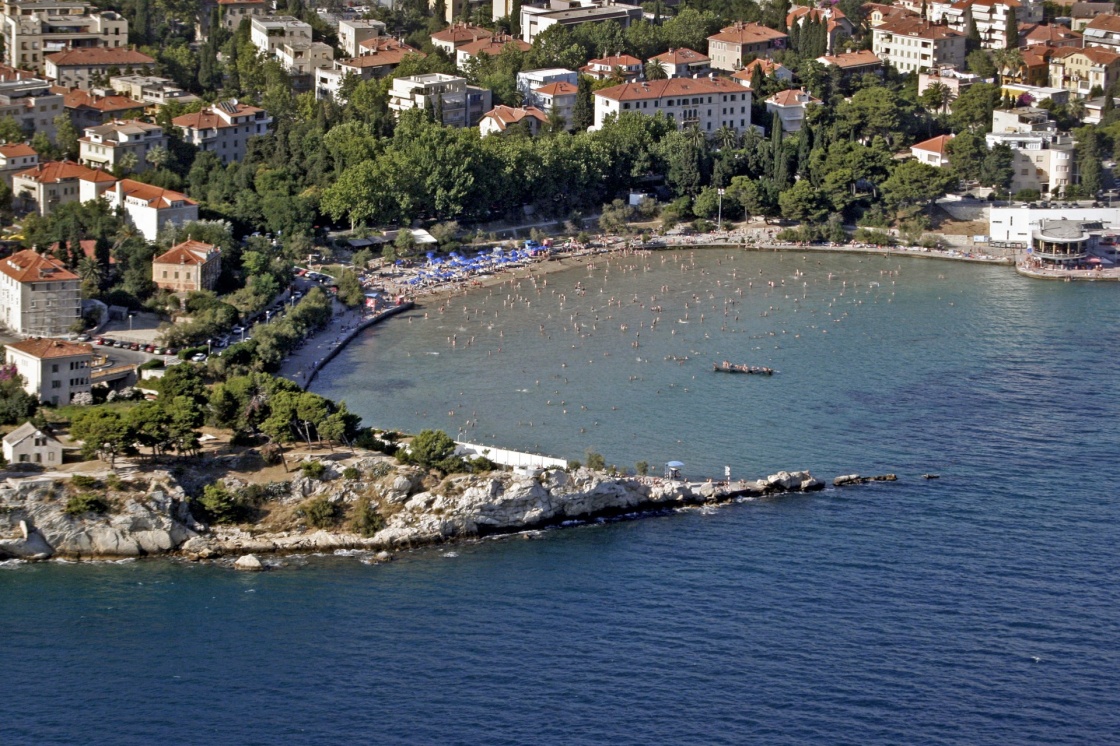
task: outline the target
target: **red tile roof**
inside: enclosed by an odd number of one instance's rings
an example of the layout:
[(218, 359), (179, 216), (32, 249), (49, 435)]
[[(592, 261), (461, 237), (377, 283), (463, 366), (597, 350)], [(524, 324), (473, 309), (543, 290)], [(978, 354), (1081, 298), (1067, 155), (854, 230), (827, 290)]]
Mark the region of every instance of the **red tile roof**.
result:
[(216, 246), (195, 240), (188, 240), (174, 246), (165, 253), (152, 260), (154, 264), (172, 264), (179, 265), (183, 264), (196, 265), (203, 265), (210, 259), (214, 258), (220, 251)]
[(39, 183), (57, 183), (70, 180), (78, 180), (99, 182), (110, 181), (115, 181), (115, 177), (100, 169), (93, 169), (71, 161), (65, 160), (63, 161), (49, 161), (38, 165), (30, 169), (16, 173), (13, 178), (18, 177), (30, 179)]
[(516, 108), (500, 105), (495, 107), (483, 116), (495, 120), (498, 125), (499, 130), (503, 131), (509, 126), (522, 121), (528, 117), (536, 119), (543, 124), (548, 122), (547, 115), (538, 108), (531, 106)]
[(93, 350), (92, 345), (84, 343), (73, 343), (65, 340), (37, 337), (6, 345), (7, 347), (40, 359), (47, 359), (92, 354)]
[(941, 155), (945, 155), (947, 144), (953, 139), (953, 135), (942, 135), (913, 145), (912, 149), (920, 150), (924, 152), (931, 152)]
[[(91, 259), (96, 259), (96, 240), (79, 240), (81, 250), (85, 256)], [(58, 250), (60, 246), (60, 242), (55, 242), (49, 247), (49, 251), (53, 253)], [(116, 259), (110, 256), (109, 261), (109, 265), (116, 264)]]
[(618, 101), (649, 100), (672, 96), (696, 95), (711, 93), (745, 93), (742, 87), (724, 78), (709, 79), (705, 78), (675, 78), (670, 79), (623, 84), (599, 90), (594, 95)]
[(763, 75), (775, 74), (780, 70), (788, 69), (781, 64), (769, 59), (757, 58), (746, 65), (740, 70), (732, 74), (731, 77), (749, 82), (753, 74), (753, 70), (757, 67), (761, 68)]
[(1086, 29), (1101, 30), (1115, 32), (1120, 32), (1120, 16), (1111, 14), (1106, 15), (1101, 15), (1094, 18), (1087, 24)]
[(1065, 48), (1054, 51), (1053, 58), (1064, 58), (1079, 54), (1083, 55), (1094, 64), (1101, 65), (1110, 65), (1120, 58), (1120, 54), (1115, 53), (1099, 47), (1088, 47), (1084, 48)]
[[(196, 130), (217, 129), (236, 126), (241, 124), (233, 124), (217, 114), (213, 107), (207, 107), (198, 112), (179, 116), (172, 120), (172, 125)], [(235, 109), (231, 117), (237, 117), (264, 111), (259, 108), (237, 103)], [(232, 102), (225, 103), (232, 106)]]
[(25, 143), (13, 143), (15, 144), (0, 145), (0, 155), (7, 158), (37, 155), (37, 152), (29, 145)]
[(592, 59), (588, 61), (587, 67), (596, 67), (613, 69), (619, 67), (637, 67), (642, 65), (641, 60), (629, 55), (613, 55), (602, 58)]
[(146, 104), (121, 95), (99, 96), (78, 88), (72, 89), (60, 86), (51, 86), (51, 92), (63, 95), (64, 99), (63, 104), (65, 108), (91, 108), (105, 113), (114, 112), (122, 112), (137, 109), (144, 109)]
[(937, 40), (956, 37), (965, 37), (962, 33), (945, 26), (929, 22), (917, 16), (896, 18), (888, 21), (879, 26), (877, 30), (889, 33), (915, 37), (932, 40)]
[(756, 23), (745, 23), (739, 22), (724, 28), (717, 34), (708, 37), (708, 41), (719, 41), (738, 44), (750, 44), (762, 42), (772, 42), (788, 38), (787, 34), (774, 30)]
[(538, 88), (534, 89), (534, 92), (547, 96), (570, 95), (578, 93), (578, 86), (572, 84), (565, 81), (559, 81), (553, 83), (547, 84)]
[(533, 47), (528, 43), (507, 35), (498, 34), (490, 38), (482, 39), (458, 47), (458, 51), (471, 56), (481, 54), (498, 56), (507, 46), (515, 46), (523, 52), (527, 52)]
[(158, 208), (171, 207), (173, 202), (183, 202), (188, 205), (196, 205), (197, 203), (181, 193), (129, 179), (123, 179), (118, 182), (118, 187), (123, 196), (136, 198), (144, 201), (150, 206)]
[(47, 55), (44, 59), (59, 67), (68, 66), (89, 66), (112, 65), (122, 66), (137, 65), (151, 65), (155, 63), (155, 59), (132, 49), (122, 47), (114, 48), (92, 47), (82, 47)]
[(822, 102), (803, 90), (797, 89), (790, 89), (776, 93), (767, 99), (766, 102), (781, 106), (804, 106), (808, 104), (818, 104)]
[(364, 42), (361, 47), (372, 51), (364, 52), (357, 57), (340, 60), (338, 65), (356, 68), (380, 67), (399, 64), (409, 54), (416, 55), (421, 59), (427, 56), (407, 45), (399, 44), (393, 46), (375, 47), (367, 46)]
[(860, 51), (831, 56), (822, 56), (817, 60), (829, 64), (834, 65), (842, 69), (869, 66), (882, 66), (882, 60), (873, 52), (869, 50), (860, 50)]
[(5, 259), (0, 259), (0, 271), (19, 282), (24, 283), (77, 280), (77, 276), (65, 268), (63, 264), (52, 257), (39, 254), (32, 250), (22, 250)]
[(706, 62), (710, 60), (708, 56), (695, 51), (691, 49), (682, 47), (678, 49), (672, 49), (665, 53), (652, 57), (651, 60), (656, 60), (665, 64), (671, 64), (676, 65)]
[(431, 35), (432, 40), (450, 43), (456, 46), (491, 37), (493, 32), (485, 28), (460, 22)]

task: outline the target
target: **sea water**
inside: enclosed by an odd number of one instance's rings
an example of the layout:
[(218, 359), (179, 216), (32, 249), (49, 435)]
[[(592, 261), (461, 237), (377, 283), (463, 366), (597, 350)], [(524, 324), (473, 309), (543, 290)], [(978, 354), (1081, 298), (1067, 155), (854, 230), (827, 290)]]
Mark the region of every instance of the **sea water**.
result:
[[(817, 475), (895, 472), (900, 482), (789, 497), (401, 554), (389, 565), (365, 565), (356, 557), (289, 558), (283, 568), (256, 576), (167, 561), (82, 565), (10, 565), (0, 568), (0, 631), (8, 683), (0, 703), (0, 743), (564, 743), (1106, 743), (1120, 732), (1118, 546), (1116, 367), (1120, 302), (1115, 285), (1026, 281), (1008, 268), (897, 258), (745, 253), (709, 250), (627, 257), (490, 289), (426, 307), (371, 331), (325, 369), (316, 387), (379, 425), (404, 429), (441, 428), (462, 439), (583, 460), (590, 449), (622, 468), (678, 458), (691, 476), (754, 476), (785, 468), (809, 468)], [(772, 377), (713, 374), (711, 364), (722, 360), (776, 368)]]

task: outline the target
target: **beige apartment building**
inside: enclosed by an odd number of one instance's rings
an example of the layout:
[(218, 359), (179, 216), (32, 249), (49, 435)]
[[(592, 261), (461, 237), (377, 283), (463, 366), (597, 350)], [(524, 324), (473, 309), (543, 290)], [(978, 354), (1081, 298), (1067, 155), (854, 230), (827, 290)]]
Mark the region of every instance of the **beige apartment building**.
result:
[(873, 52), (883, 61), (903, 73), (918, 72), (948, 65), (964, 68), (966, 53), (966, 35), (944, 25), (934, 24), (917, 17), (905, 17), (890, 21), (872, 29), (873, 41)]
[(0, 79), (0, 118), (12, 116), (29, 138), (38, 132), (44, 132), (53, 143), (56, 133), (55, 118), (66, 112), (63, 96), (53, 91), (49, 82), (40, 78)]
[(73, 48), (88, 48), (92, 47), (115, 48), (128, 46), (128, 22), (124, 17), (114, 11), (100, 11), (79, 0), (23, 0), (3, 2), (3, 42), (5, 64), (45, 73), (45, 60), (47, 55)]
[(195, 145), (200, 149), (217, 153), (225, 165), (243, 159), (249, 138), (266, 134), (272, 120), (265, 110), (240, 103), (235, 98), (191, 114), (183, 115), (172, 120), (173, 125), (178, 129), (185, 141)]
[(46, 59), (45, 75), (60, 86), (88, 90), (100, 79), (107, 82), (111, 75), (141, 73), (154, 70), (156, 63), (154, 58), (130, 48), (86, 48), (74, 49), (49, 55)]
[(712, 68), (732, 72), (738, 70), (744, 66), (750, 57), (767, 57), (771, 51), (785, 48), (788, 42), (788, 35), (756, 23), (746, 23), (738, 22), (707, 38), (709, 45), (708, 54)]
[(220, 251), (216, 246), (195, 240), (189, 240), (174, 246), (167, 252), (153, 259), (153, 280), (158, 287), (176, 292), (188, 292), (214, 289), (221, 271)]
[(70, 332), (70, 328), (81, 316), (80, 279), (57, 260), (30, 250), (24, 250), (0, 260), (0, 320), (13, 332), (20, 335), (59, 336)]
[(112, 171), (123, 164), (132, 161), (129, 171), (136, 173), (143, 172), (150, 167), (146, 159), (149, 152), (158, 147), (167, 148), (167, 138), (160, 126), (136, 120), (110, 122), (104, 125), (85, 129), (84, 136), (79, 139), (80, 156), (78, 161), (83, 165)]

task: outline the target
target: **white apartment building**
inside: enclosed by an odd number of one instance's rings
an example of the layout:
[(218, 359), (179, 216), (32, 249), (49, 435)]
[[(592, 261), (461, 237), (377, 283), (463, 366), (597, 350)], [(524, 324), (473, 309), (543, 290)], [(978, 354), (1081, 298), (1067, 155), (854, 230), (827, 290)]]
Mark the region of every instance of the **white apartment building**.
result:
[(803, 125), (809, 106), (821, 104), (821, 102), (803, 89), (789, 89), (775, 94), (765, 100), (767, 113), (771, 115), (777, 113), (783, 132), (788, 133), (794, 133), (799, 132)]
[(1090, 21), (1083, 29), (1083, 46), (1104, 48), (1110, 51), (1120, 51), (1120, 15), (1099, 15)]
[(320, 69), (330, 69), (333, 65), (333, 49), (327, 44), (320, 42), (296, 42), (280, 44), (274, 51), (274, 56), (291, 75), (309, 75)]
[(69, 333), (72, 325), (79, 319), (81, 306), (80, 279), (57, 260), (30, 250), (24, 250), (0, 260), (0, 320), (13, 332), (20, 335), (58, 336)]
[(250, 41), (260, 52), (269, 57), (273, 57), (278, 47), (287, 44), (311, 43), (313, 39), (310, 25), (291, 16), (254, 16), (251, 21)]
[(874, 53), (886, 63), (903, 73), (918, 72), (946, 65), (964, 66), (966, 54), (966, 35), (947, 26), (934, 24), (917, 17), (903, 17), (883, 24), (872, 29)]
[(56, 130), (54, 119), (66, 112), (63, 95), (52, 91), (49, 81), (37, 78), (0, 80), (0, 118), (12, 116), (29, 138), (39, 131), (45, 133), (52, 142), (55, 138)]
[(46, 55), (72, 48), (96, 47), (115, 48), (128, 46), (128, 22), (124, 17), (113, 11), (98, 11), (80, 0), (16, 0), (3, 3), (2, 23), (4, 62), (9, 65), (43, 73)]
[(531, 99), (534, 90), (551, 83), (562, 82), (568, 83), (574, 86), (578, 84), (578, 73), (564, 68), (544, 68), (518, 72), (516, 76), (516, 88), (523, 98), (523, 102), (527, 104), (540, 105)]
[(910, 149), (913, 157), (925, 164), (938, 168), (949, 167), (950, 163), (947, 147), (954, 137), (953, 135), (941, 135), (912, 145)]
[(11, 189), (13, 174), (33, 168), (39, 164), (39, 154), (29, 145), (25, 143), (14, 143), (0, 146), (0, 179)]
[(85, 201), (82, 196), (82, 182), (107, 185), (116, 180), (110, 174), (69, 161), (50, 161), (14, 174), (12, 180), (14, 203), (18, 209), (38, 212), (42, 217), (50, 214), (54, 208), (62, 204)]
[(548, 116), (555, 110), (564, 124), (564, 128), (570, 131), (573, 127), (573, 114), (578, 95), (578, 86), (564, 81), (560, 81), (547, 84), (533, 90), (526, 103), (537, 107)]
[[(141, 75), (122, 75), (110, 77), (109, 82), (110, 90), (134, 100), (155, 106), (163, 106), (172, 102), (186, 104), (198, 101), (199, 97), (183, 90), (177, 86), (173, 80), (157, 76)], [(104, 91), (104, 95), (108, 95), (108, 91)]]
[(243, 159), (249, 138), (266, 134), (272, 120), (265, 110), (240, 103), (235, 98), (194, 113), (180, 116), (172, 120), (172, 124), (178, 129), (185, 141), (194, 144), (200, 149), (217, 153), (225, 164)]
[(354, 20), (340, 20), (338, 29), (339, 46), (348, 57), (354, 57), (360, 54), (359, 45), (365, 41), (386, 35), (386, 25), (380, 21), (369, 19), (356, 19)]
[[(981, 47), (987, 49), (1003, 49), (1007, 47), (1006, 30), (1009, 14), (1014, 11), (1017, 23), (1021, 28), (1027, 24), (1040, 23), (1043, 19), (1043, 3), (1039, 0), (957, 0), (953, 2), (935, 1), (928, 6), (928, 18), (932, 23), (945, 25), (957, 32), (967, 35), (970, 22), (975, 25), (981, 40)], [(1019, 40), (1015, 39), (1011, 47), (1018, 48)]]
[(1064, 219), (1072, 223), (1079, 222), (1098, 222), (1105, 229), (1120, 229), (1120, 207), (1098, 207), (1033, 208), (1026, 205), (1020, 206), (994, 206), (989, 209), (989, 236), (992, 241), (1017, 244), (1023, 247), (1029, 246), (1034, 232), (1045, 222)]
[(634, 111), (650, 117), (663, 112), (678, 128), (695, 127), (708, 135), (725, 126), (742, 135), (751, 127), (751, 91), (727, 78), (706, 79), (673, 78), (673, 79), (629, 83), (600, 90), (594, 93), (594, 128), (602, 128), (608, 116)]
[(1059, 134), (1057, 124), (1049, 119), (1049, 113), (1042, 109), (1022, 107), (1013, 110), (993, 110), (993, 131), (985, 136), (989, 148), (999, 145), (1008, 145), (1014, 153), (1011, 191), (1035, 190), (1043, 194), (1061, 193), (1067, 187), (1078, 182), (1075, 141), (1071, 136)]
[(154, 58), (127, 47), (119, 48), (79, 48), (48, 55), (46, 59), (45, 72), (47, 78), (56, 82), (59, 86), (89, 90), (98, 78), (108, 80), (110, 73), (118, 73), (130, 74), (154, 71), (156, 63)]
[(412, 109), (435, 109), (442, 112), (442, 123), (448, 126), (463, 127), (475, 127), (484, 114), (492, 108), (492, 94), (490, 90), (467, 85), (465, 78), (439, 73), (432, 73), (394, 79), (389, 94), (389, 109), (397, 113)]
[[(118, 120), (100, 126), (87, 128), (79, 141), (80, 154), (79, 161), (82, 165), (112, 171), (127, 160), (134, 160), (130, 170), (136, 174), (148, 169), (149, 165), (146, 159), (149, 152), (158, 147), (167, 148), (167, 138), (160, 126), (136, 120), (122, 121)], [(127, 159), (126, 154), (131, 154), (133, 158)]]
[(486, 28), (459, 21), (431, 35), (431, 39), (433, 46), (445, 52), (454, 59), (456, 51), (460, 46), (491, 38), (494, 32)]
[(75, 343), (59, 339), (34, 337), (18, 342), (5, 345), (7, 362), (15, 367), (25, 382), (24, 388), (26, 392), (39, 398), (41, 402), (56, 406), (68, 404), (76, 393), (89, 393), (91, 388), (91, 372), (93, 356), (92, 345)]
[(520, 15), (520, 25), (523, 41), (531, 43), (539, 33), (555, 25), (575, 26), (587, 23), (603, 23), (614, 20), (623, 30), (643, 18), (643, 10), (640, 6), (618, 3), (613, 0), (583, 0), (579, 3), (555, 1), (541, 5), (522, 4)]
[(122, 208), (131, 222), (148, 241), (155, 241), (160, 230), (168, 224), (178, 225), (199, 220), (198, 204), (183, 194), (129, 179), (121, 179), (103, 192), (103, 196), (113, 208)]

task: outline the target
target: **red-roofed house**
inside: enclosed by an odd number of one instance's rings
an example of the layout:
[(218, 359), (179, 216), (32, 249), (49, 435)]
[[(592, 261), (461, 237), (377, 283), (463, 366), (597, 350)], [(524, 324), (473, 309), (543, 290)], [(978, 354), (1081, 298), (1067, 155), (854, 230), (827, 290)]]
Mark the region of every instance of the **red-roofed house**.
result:
[(940, 136), (915, 144), (911, 148), (911, 153), (913, 157), (926, 164), (939, 168), (949, 166), (949, 157), (946, 149), (949, 142), (953, 139), (953, 134)]
[(563, 121), (566, 129), (571, 129), (572, 117), (578, 93), (578, 86), (565, 81), (558, 81), (532, 89), (532, 99), (536, 101), (540, 110), (549, 115), (555, 110)]
[(61, 86), (81, 88), (87, 90), (92, 87), (92, 78), (100, 76), (107, 81), (111, 71), (116, 70), (118, 74), (131, 74), (154, 71), (156, 63), (155, 59), (132, 49), (124, 47), (117, 48), (83, 47), (52, 54), (46, 56), (45, 72), (47, 77)]
[(39, 157), (37, 152), (26, 143), (16, 143), (0, 146), (0, 177), (9, 188), (12, 186), (12, 178), (14, 174), (37, 166), (39, 162)]
[(788, 42), (788, 35), (756, 23), (747, 23), (737, 22), (712, 36), (708, 37), (711, 66), (716, 69), (732, 72), (742, 68), (748, 56), (767, 56), (770, 51), (785, 48)]
[(1100, 47), (1087, 47), (1082, 49), (1068, 48), (1055, 51), (1049, 61), (1050, 87), (1067, 89), (1074, 95), (1086, 97), (1095, 86), (1108, 92), (1120, 78), (1120, 54)]
[(92, 345), (75, 343), (59, 339), (33, 337), (22, 341), (5, 345), (7, 362), (15, 367), (25, 382), (24, 389), (42, 402), (54, 405), (68, 404), (76, 393), (90, 393), (93, 350)]
[(431, 36), (431, 40), (434, 46), (446, 52), (451, 56), (455, 55), (457, 49), (462, 46), (492, 37), (494, 32), (486, 28), (463, 22), (457, 22)]
[(1020, 48), (1027, 48), (1043, 46), (1055, 49), (1064, 48), (1078, 48), (1084, 45), (1082, 35), (1063, 26), (1043, 24), (1027, 24), (1019, 26)]
[(72, 122), (79, 131), (91, 127), (100, 126), (110, 121), (121, 119), (134, 119), (143, 115), (146, 103), (121, 95), (100, 96), (81, 89), (53, 86), (52, 91), (63, 96), (63, 104)]
[(820, 100), (815, 98), (803, 89), (791, 89), (779, 92), (766, 99), (766, 109), (769, 114), (777, 113), (784, 133), (797, 133), (801, 128), (809, 105), (820, 104)]
[(633, 111), (650, 117), (663, 112), (678, 128), (695, 127), (709, 135), (725, 126), (740, 134), (746, 133), (751, 124), (751, 91), (726, 78), (707, 79), (674, 78), (670, 79), (623, 84), (595, 91), (595, 129), (601, 128), (608, 116), (619, 115)]
[(0, 319), (12, 331), (21, 335), (35, 335), (56, 336), (69, 333), (71, 327), (80, 315), (80, 279), (57, 260), (30, 250), (24, 250), (0, 260)]
[(699, 75), (705, 75), (711, 70), (710, 57), (688, 48), (683, 47), (676, 49), (671, 49), (665, 53), (652, 57), (649, 62), (659, 62), (669, 78), (686, 77), (695, 77)]
[(233, 99), (203, 109), (198, 112), (173, 118), (172, 123), (180, 132), (184, 140), (195, 145), (201, 150), (215, 152), (225, 164), (243, 159), (249, 137), (265, 135), (272, 120), (265, 110), (243, 104)]
[(1095, 17), (1083, 28), (1083, 46), (1088, 47), (1099, 47), (1114, 51), (1120, 50), (1120, 15), (1109, 14)]
[(427, 56), (414, 48), (391, 37), (384, 36), (367, 39), (359, 44), (360, 56), (335, 61), (333, 69), (320, 69), (315, 71), (315, 86), (317, 98), (338, 97), (345, 77), (349, 75), (355, 75), (363, 80), (388, 77), (408, 55), (416, 55), (420, 58)]
[(523, 122), (527, 125), (530, 135), (536, 135), (542, 126), (548, 124), (548, 117), (544, 112), (533, 106), (515, 108), (500, 105), (495, 107), (484, 115), (479, 123), (480, 133), (483, 137), (493, 134), (499, 134), (505, 132), (510, 127)]
[(176, 292), (189, 292), (201, 290), (214, 290), (221, 271), (220, 249), (213, 245), (194, 240), (188, 240), (174, 246), (165, 253), (153, 259), (153, 280), (158, 287)]
[(859, 51), (830, 56), (824, 56), (817, 58), (817, 62), (825, 66), (834, 66), (840, 69), (842, 75), (861, 75), (867, 73), (881, 73), (883, 68), (882, 60), (873, 52), (869, 50), (861, 50)]
[(740, 82), (743, 86), (750, 88), (755, 69), (760, 68), (763, 77), (771, 77), (783, 83), (788, 83), (792, 81), (794, 76), (790, 70), (779, 63), (767, 58), (759, 58), (752, 61), (739, 70), (733, 73), (730, 77)]
[(14, 174), (12, 178), (12, 186), (15, 203), (19, 209), (28, 211), (35, 210), (42, 216), (48, 215), (56, 206), (72, 202), (84, 201), (82, 183), (111, 183), (116, 180), (110, 174), (69, 161), (50, 161)]
[(799, 7), (793, 7), (787, 15), (786, 23), (788, 29), (796, 24), (799, 28), (803, 28), (806, 22), (819, 23), (823, 21), (827, 24), (827, 51), (832, 52), (837, 49), (841, 40), (852, 35), (853, 27), (851, 22), (838, 7), (822, 8)]
[(894, 19), (872, 29), (874, 53), (901, 73), (917, 72), (945, 65), (952, 65), (963, 69), (966, 55), (966, 35), (947, 26), (929, 22), (916, 16)]
[(157, 239), (159, 231), (169, 223), (177, 225), (198, 220), (198, 204), (183, 194), (129, 179), (122, 179), (104, 191), (104, 196), (114, 208), (120, 207), (124, 209), (131, 221), (146, 239), (153, 241)]
[(479, 55), (498, 56), (508, 47), (518, 48), (522, 52), (527, 52), (533, 47), (528, 43), (505, 34), (496, 34), (490, 37), (459, 46), (456, 51), (456, 64), (462, 69), (469, 60)]
[(587, 65), (578, 69), (581, 73), (597, 80), (604, 80), (617, 75), (627, 82), (631, 82), (640, 79), (643, 75), (643, 68), (641, 60), (630, 55), (620, 54), (589, 60)]

